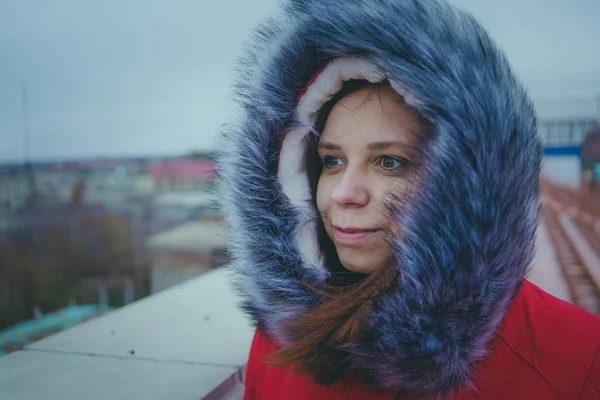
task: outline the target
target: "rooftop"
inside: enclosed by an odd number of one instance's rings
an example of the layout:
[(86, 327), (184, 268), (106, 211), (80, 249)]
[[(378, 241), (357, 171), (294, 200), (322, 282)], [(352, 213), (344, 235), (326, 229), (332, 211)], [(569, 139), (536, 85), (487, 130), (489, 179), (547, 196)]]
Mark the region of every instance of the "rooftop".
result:
[(194, 160), (178, 159), (176, 160), (166, 160), (154, 165), (150, 169), (150, 173), (154, 179), (208, 179), (212, 176), (215, 169), (215, 166), (213, 162), (206, 160)]
[(148, 238), (147, 243), (151, 250), (158, 250), (208, 253), (215, 249), (221, 248), (225, 248), (227, 243), (226, 232), (223, 221), (206, 219), (189, 222), (163, 232), (154, 235)]

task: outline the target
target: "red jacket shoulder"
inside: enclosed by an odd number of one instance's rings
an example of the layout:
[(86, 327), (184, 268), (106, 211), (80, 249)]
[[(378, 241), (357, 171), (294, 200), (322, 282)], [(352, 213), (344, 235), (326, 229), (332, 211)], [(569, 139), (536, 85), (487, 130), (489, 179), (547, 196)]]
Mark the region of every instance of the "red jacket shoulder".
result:
[(277, 345), (263, 334), (261, 330), (257, 328), (252, 345), (246, 371), (245, 388), (245, 400), (271, 400), (275, 399), (298, 400), (325, 400), (341, 398), (353, 399), (390, 400), (396, 397), (394, 392), (382, 391), (364, 385), (361, 381), (352, 379), (346, 380), (341, 379), (328, 386), (322, 386), (315, 383), (308, 377), (296, 375), (289, 366), (275, 367), (265, 364), (266, 358), (277, 350)]
[(598, 354), (600, 347), (600, 318), (551, 295), (526, 280), (511, 305), (504, 320), (499, 335), (518, 355), (534, 369), (565, 398), (578, 398), (585, 384), (592, 379), (592, 375), (600, 372), (596, 364), (600, 363)]

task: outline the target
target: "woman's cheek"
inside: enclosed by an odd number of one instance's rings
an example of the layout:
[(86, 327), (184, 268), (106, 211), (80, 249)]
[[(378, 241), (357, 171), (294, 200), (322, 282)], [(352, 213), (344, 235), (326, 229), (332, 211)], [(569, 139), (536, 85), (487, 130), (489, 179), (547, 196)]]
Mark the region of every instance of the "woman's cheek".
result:
[(331, 201), (331, 183), (327, 176), (322, 175), (319, 180), (317, 187), (317, 207), (320, 213), (325, 217), (328, 210), (329, 210)]

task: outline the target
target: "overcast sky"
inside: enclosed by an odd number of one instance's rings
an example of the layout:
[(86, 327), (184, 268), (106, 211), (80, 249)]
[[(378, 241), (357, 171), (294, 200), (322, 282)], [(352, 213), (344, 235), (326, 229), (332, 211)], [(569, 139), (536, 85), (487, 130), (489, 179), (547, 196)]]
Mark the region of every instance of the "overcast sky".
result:
[[(233, 73), (232, 64), (254, 24), (276, 9), (277, 0), (173, 0), (107, 0), (103, 1), (71, 0), (36, 1), (32, 0), (0, 0), (0, 162), (23, 160), (22, 85), (27, 84), (32, 158), (36, 160), (121, 155), (166, 155), (211, 148), (229, 107), (228, 96)], [(529, 89), (541, 118), (557, 116), (596, 116), (596, 98), (600, 93), (600, 0), (453, 0), (452, 2), (473, 12), (505, 51), (516, 72)]]

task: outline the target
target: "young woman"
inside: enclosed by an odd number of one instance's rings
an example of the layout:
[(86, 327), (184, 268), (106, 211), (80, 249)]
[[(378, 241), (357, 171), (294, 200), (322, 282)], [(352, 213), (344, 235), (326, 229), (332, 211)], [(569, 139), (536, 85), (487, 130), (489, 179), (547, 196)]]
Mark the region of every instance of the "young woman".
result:
[(230, 226), (232, 264), (247, 311), (257, 325), (246, 372), (246, 399), (392, 399), (403, 398), (504, 399), (600, 399), (600, 319), (553, 297), (525, 280), (534, 250), (534, 237), (539, 218), (538, 181), (542, 153), (533, 106), (501, 53), (471, 15), (436, 0), (292, 0), (277, 19), (269, 20), (256, 31), (256, 41), (244, 59), (236, 93), (242, 114), (238, 125), (229, 127), (220, 161), (224, 210)]

